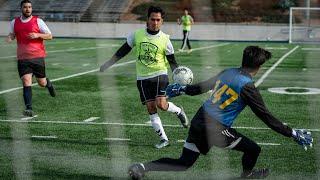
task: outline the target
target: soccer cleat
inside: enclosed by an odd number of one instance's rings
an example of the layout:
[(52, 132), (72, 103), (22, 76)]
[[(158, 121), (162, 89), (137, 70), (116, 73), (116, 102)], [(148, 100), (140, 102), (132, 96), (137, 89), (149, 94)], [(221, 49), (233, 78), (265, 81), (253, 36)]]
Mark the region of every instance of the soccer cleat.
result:
[(48, 90), (50, 95), (53, 97), (55, 97), (56, 96), (55, 89), (50, 80), (48, 78), (46, 79), (47, 81), (47, 86), (46, 86)]
[(162, 139), (162, 141), (161, 139), (159, 143), (154, 146), (158, 149), (159, 149), (163, 148), (169, 145), (169, 141), (164, 139)]
[(29, 117), (33, 117), (34, 115), (33, 111), (31, 109), (27, 109), (23, 111), (23, 115)]
[(128, 172), (128, 173), (131, 178), (131, 179), (135, 180), (139, 180), (143, 178), (141, 177), (144, 177), (144, 170), (145, 172), (143, 165), (140, 163), (136, 163), (138, 164), (134, 164), (129, 167)]
[(268, 176), (269, 174), (269, 169), (267, 168), (264, 168), (260, 169), (255, 169), (249, 172), (244, 172), (241, 174), (241, 178), (246, 179), (262, 179)]
[(186, 52), (189, 54), (194, 50), (190, 49)]
[(187, 117), (185, 112), (184, 111), (183, 107), (181, 105), (180, 109), (181, 107), (181, 111), (178, 115), (177, 113), (177, 116), (179, 119), (184, 128), (188, 128), (188, 123), (189, 125), (188, 118), (189, 117)]

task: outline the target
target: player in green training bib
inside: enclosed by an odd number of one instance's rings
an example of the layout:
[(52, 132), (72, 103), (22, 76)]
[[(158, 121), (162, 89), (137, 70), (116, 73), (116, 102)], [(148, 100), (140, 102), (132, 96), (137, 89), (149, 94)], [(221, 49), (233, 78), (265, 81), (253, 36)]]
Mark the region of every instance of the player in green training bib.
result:
[(134, 47), (137, 60), (136, 58), (137, 87), (139, 91), (142, 104), (146, 106), (152, 126), (157, 134), (160, 138), (160, 142), (154, 146), (159, 149), (169, 145), (169, 141), (163, 128), (161, 120), (157, 112), (158, 109), (175, 113), (184, 127), (188, 128), (188, 119), (182, 107), (177, 106), (171, 102), (167, 102), (166, 93), (166, 88), (169, 84), (168, 71), (168, 66), (173, 71), (178, 65), (175, 59), (174, 53), (174, 49), (168, 35), (162, 32), (160, 28), (163, 22), (164, 12), (161, 8), (152, 6), (148, 10), (147, 28), (145, 28), (136, 30), (127, 37), (127, 41), (120, 47), (110, 60), (101, 65), (100, 70), (102, 72), (118, 61), (130, 52)]
[(189, 40), (189, 34), (191, 30), (191, 25), (194, 24), (194, 20), (193, 20), (192, 16), (190, 16), (188, 11), (186, 8), (184, 11), (184, 15), (177, 20), (179, 25), (182, 25), (183, 27), (183, 42), (180, 50), (182, 51), (184, 50), (186, 45), (188, 46), (189, 52), (191, 52), (191, 46)]

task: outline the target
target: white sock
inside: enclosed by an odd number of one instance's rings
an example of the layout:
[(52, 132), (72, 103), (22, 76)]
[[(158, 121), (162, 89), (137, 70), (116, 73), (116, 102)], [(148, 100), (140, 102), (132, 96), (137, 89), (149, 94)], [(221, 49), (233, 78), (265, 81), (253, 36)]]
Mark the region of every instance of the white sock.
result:
[(163, 139), (168, 140), (168, 139), (166, 135), (163, 127), (162, 124), (161, 120), (158, 114), (156, 113), (154, 114), (153, 114), (149, 116), (150, 118), (151, 124), (153, 128), (160, 138), (161, 140)]
[(171, 102), (168, 102), (169, 105), (167, 111), (178, 114), (180, 114), (181, 110), (181, 108), (180, 108)]

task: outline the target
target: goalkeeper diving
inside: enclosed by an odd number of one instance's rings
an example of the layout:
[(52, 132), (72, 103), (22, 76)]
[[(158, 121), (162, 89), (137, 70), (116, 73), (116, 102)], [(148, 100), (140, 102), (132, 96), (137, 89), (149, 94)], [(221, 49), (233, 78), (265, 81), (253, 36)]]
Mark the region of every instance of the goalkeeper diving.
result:
[(237, 117), (247, 105), (248, 105), (255, 114), (269, 127), (273, 130), (287, 137), (290, 137), (306, 150), (310, 147), (312, 147), (313, 139), (310, 132), (302, 129), (293, 129), (283, 123), (273, 116), (266, 106), (259, 91), (254, 84), (253, 78), (257, 73), (262, 65), (271, 58), (271, 53), (257, 46), (249, 46), (244, 49), (241, 67), (226, 69), (210, 79), (191, 85), (182, 86), (178, 84), (172, 84), (167, 87), (167, 97), (172, 98), (184, 94), (192, 96), (208, 92), (209, 90), (213, 91), (212, 96), (204, 102), (192, 119), (187, 139), (184, 145), (181, 156), (177, 159), (167, 158), (162, 158), (151, 162), (134, 164), (129, 167), (129, 176), (133, 179), (141, 179), (147, 171), (185, 171), (194, 164), (201, 154), (206, 155), (213, 146), (243, 152), (242, 159), (242, 171), (240, 177), (252, 179), (264, 178), (269, 175), (269, 168), (263, 168), (256, 169), (254, 168), (262, 148), (255, 142), (244, 135), (236, 131), (232, 126)]

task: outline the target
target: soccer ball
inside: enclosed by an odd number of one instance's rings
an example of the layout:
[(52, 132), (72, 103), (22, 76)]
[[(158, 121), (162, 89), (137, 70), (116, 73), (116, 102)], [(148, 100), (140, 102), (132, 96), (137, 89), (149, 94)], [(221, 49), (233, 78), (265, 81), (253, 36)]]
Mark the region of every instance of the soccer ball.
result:
[(174, 68), (173, 75), (173, 80), (174, 82), (179, 84), (182, 85), (187, 85), (192, 83), (193, 81), (193, 75), (192, 70), (185, 66), (180, 66), (175, 69)]

